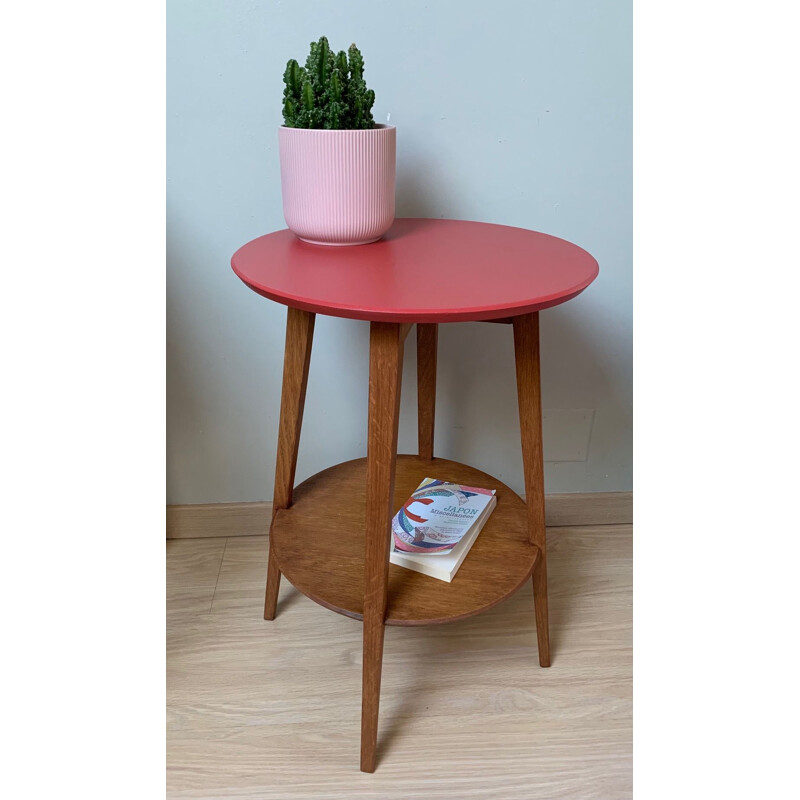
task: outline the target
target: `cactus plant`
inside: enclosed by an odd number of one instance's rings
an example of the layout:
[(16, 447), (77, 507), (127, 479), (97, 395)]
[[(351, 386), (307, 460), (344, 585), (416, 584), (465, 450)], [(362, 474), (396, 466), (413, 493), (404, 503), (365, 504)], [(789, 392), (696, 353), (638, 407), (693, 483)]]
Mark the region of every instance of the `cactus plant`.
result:
[(342, 50), (335, 54), (331, 51), (327, 38), (323, 36), (318, 41), (310, 43), (310, 52), (304, 68), (294, 59), (289, 59), (284, 75), (283, 114), (285, 126), (297, 128), (336, 129), (369, 129), (375, 127), (371, 111), (375, 98), (374, 92), (367, 87), (363, 77), (364, 67), (363, 57), (354, 43), (346, 53)]

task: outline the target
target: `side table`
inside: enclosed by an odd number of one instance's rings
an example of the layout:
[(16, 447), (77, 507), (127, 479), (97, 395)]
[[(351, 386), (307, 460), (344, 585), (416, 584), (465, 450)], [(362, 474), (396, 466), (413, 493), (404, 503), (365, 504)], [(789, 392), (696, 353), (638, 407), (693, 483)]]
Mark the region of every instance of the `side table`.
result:
[[(287, 229), (254, 239), (232, 256), (233, 271), (255, 292), (288, 306), (275, 487), (270, 535), (264, 618), (274, 619), (281, 574), (312, 600), (337, 612), (363, 621), (361, 771), (374, 772), (385, 625), (439, 624), (477, 614), (504, 600), (532, 578), (540, 666), (550, 665), (539, 351), (539, 311), (574, 298), (597, 277), (596, 259), (574, 244), (541, 233), (505, 226), (453, 220), (399, 219), (380, 242), (363, 246), (327, 247), (303, 243)], [(433, 456), (438, 324), (461, 321), (508, 323), (513, 329), (526, 501), (494, 477), (466, 465)], [(294, 488), (294, 480), (316, 313), (370, 321), (368, 432), (367, 457), (328, 468)], [(391, 518), (425, 476), (496, 489), (497, 506), (451, 584), (389, 564)], [(418, 455), (396, 455), (404, 342), (413, 324), (416, 328), (418, 395)]]

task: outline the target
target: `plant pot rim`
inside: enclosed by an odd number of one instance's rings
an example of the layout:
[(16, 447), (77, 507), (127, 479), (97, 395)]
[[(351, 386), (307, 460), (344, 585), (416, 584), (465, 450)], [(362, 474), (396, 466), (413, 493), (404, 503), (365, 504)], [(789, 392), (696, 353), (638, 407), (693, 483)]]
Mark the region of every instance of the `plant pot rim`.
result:
[(383, 124), (376, 124), (373, 128), (367, 129), (330, 129), (308, 128), (297, 128), (288, 126), (281, 124), (278, 129), (290, 131), (296, 131), (301, 133), (330, 134), (369, 134), (381, 130), (396, 130), (395, 125)]

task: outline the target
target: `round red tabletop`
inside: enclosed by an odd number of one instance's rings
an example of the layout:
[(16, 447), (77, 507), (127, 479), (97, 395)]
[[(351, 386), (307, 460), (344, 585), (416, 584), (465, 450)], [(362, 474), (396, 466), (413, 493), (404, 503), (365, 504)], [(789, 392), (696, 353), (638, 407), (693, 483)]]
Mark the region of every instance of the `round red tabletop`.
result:
[(240, 248), (232, 257), (232, 269), (252, 290), (279, 303), (320, 314), (373, 321), (406, 322), (435, 322), (476, 321), (510, 317), (554, 306), (575, 297), (593, 281), (599, 272), (597, 262), (586, 250), (559, 238), (520, 228), (466, 221), (433, 219), (397, 219), (382, 240), (372, 244), (342, 247), (315, 245), (303, 242), (287, 229), (257, 238)]

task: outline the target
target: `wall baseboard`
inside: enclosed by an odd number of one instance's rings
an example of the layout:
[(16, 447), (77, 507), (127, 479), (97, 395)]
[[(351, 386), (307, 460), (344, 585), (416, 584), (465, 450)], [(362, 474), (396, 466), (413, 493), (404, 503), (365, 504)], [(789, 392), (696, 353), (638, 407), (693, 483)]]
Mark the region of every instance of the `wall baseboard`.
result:
[[(221, 537), (263, 535), (267, 533), (272, 511), (272, 502), (249, 502), (245, 503), (227, 503), (172, 505), (166, 507), (166, 539)], [(548, 527), (560, 527), (586, 525), (629, 524), (633, 521), (633, 503), (632, 492), (608, 492), (604, 493), (551, 494), (546, 496), (546, 521)]]
[(561, 527), (587, 525), (633, 524), (633, 492), (598, 492), (596, 493), (581, 493), (549, 494), (545, 496), (546, 522), (547, 527)]

